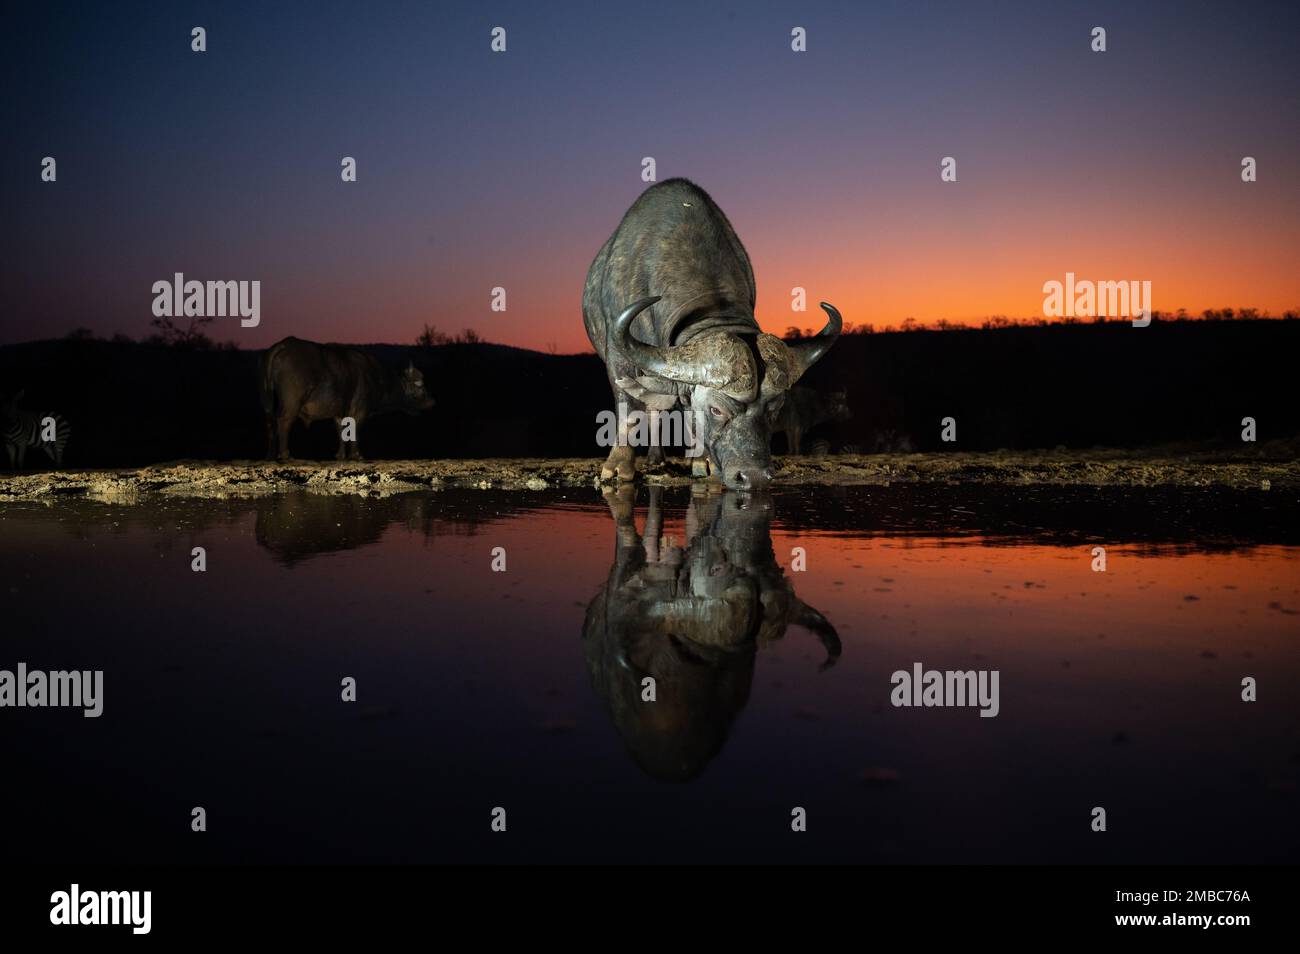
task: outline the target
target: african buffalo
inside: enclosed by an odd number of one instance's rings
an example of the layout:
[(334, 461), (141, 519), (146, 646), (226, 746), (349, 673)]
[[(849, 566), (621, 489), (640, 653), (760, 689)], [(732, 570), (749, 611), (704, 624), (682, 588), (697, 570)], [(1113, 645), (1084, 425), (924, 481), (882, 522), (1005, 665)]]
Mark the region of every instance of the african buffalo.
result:
[(847, 402), (847, 392), (843, 390), (823, 393), (810, 388), (795, 387), (790, 390), (773, 426), (773, 434), (785, 432), (787, 442), (787, 454), (799, 456), (802, 452), (802, 436), (819, 424), (829, 421), (846, 421), (852, 418), (852, 414)]
[[(361, 425), (368, 417), (397, 410), (413, 414), (432, 408), (434, 401), (425, 389), (422, 373), (411, 364), (399, 373), (385, 367), (374, 356), (353, 348), (314, 343), (289, 336), (269, 348), (260, 359), (260, 384), (262, 403), (266, 416), (268, 458), (289, 459), (288, 434), (296, 417), (306, 424), (332, 418), (340, 427), (340, 443), (336, 458), (362, 460), (358, 438)], [(343, 418), (352, 418), (356, 425), (352, 440), (344, 440)]]
[[(834, 307), (822, 302), (829, 320), (819, 335), (789, 343), (761, 331), (754, 317), (755, 283), (749, 257), (724, 214), (703, 190), (685, 179), (672, 179), (649, 187), (633, 204), (592, 262), (583, 296), (584, 323), (590, 341), (605, 363), (616, 403), (650, 412), (677, 409), (689, 414), (694, 438), (707, 452), (707, 460), (696, 461), (697, 476), (712, 468), (731, 489), (754, 489), (770, 482), (770, 428), (788, 389), (831, 347), (841, 331), (842, 319)], [(601, 479), (631, 480), (635, 475), (634, 450), (622, 432), (602, 469)]]

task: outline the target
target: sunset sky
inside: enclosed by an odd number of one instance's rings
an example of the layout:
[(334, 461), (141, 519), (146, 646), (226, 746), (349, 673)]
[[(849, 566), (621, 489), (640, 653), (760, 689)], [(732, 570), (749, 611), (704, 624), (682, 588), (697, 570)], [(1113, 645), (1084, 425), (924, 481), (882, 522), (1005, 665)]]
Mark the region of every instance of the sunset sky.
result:
[[(1156, 310), (1251, 306), (1276, 313), (1300, 306), (1300, 73), (1295, 54), (1300, 8), (1294, 3), (695, 3), (315, 3), (288, 9), (261, 4), (43, 5), (9, 22), (3, 250), (6, 296), (0, 343), (61, 336), (76, 326), (140, 337), (150, 332), (152, 284), (179, 271), (194, 279), (262, 281), (262, 323), (252, 330), (219, 318), (212, 336), (259, 348), (289, 334), (320, 340), (411, 342), (426, 322), (450, 333), (470, 326), (489, 340), (537, 349), (588, 350), (579, 309), (590, 260), (642, 188), (641, 158), (654, 156), (659, 180), (684, 175), (708, 190), (730, 218), (753, 259), (764, 328), (818, 324), (817, 314), (791, 315), (790, 288), (836, 303), (849, 322), (875, 324), (1042, 314), (1042, 284), (1051, 279), (1150, 280)], [(341, 157), (357, 157), (358, 182), (340, 182)], [(957, 158), (958, 182), (940, 182), (941, 157)], [(207, 28), (207, 53), (190, 52), (191, 27)], [(1240, 181), (1242, 156), (1258, 159), (1258, 182)], [(807, 28), (808, 52), (790, 51), (792, 27)], [(42, 157), (57, 158), (57, 183), (40, 181)], [(507, 52), (490, 52), (492, 27), (507, 28)], [(1108, 52), (1091, 52), (1092, 27), (1106, 27)], [(507, 288), (507, 312), (490, 310), (492, 287)]]

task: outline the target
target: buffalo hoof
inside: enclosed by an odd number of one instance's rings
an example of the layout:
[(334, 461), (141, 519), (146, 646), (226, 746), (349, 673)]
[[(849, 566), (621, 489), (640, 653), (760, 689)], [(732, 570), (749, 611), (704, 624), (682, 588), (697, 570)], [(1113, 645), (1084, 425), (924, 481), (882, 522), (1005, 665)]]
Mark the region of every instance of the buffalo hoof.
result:
[(601, 481), (608, 481), (616, 479), (620, 481), (631, 481), (635, 479), (635, 463), (633, 447), (621, 446), (613, 449), (601, 469)]

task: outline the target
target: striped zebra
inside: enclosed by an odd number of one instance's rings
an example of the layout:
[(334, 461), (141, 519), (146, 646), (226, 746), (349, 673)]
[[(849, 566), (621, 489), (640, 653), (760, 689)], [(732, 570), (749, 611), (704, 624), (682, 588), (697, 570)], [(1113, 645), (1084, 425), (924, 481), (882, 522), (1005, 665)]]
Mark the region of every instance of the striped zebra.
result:
[(62, 465), (64, 450), (70, 435), (70, 428), (66, 420), (60, 415), (50, 412), (45, 413), (20, 410), (17, 404), (25, 392), (20, 391), (0, 407), (0, 437), (4, 441), (11, 469), (23, 467), (27, 449), (34, 446), (40, 446), (54, 463), (56, 467)]

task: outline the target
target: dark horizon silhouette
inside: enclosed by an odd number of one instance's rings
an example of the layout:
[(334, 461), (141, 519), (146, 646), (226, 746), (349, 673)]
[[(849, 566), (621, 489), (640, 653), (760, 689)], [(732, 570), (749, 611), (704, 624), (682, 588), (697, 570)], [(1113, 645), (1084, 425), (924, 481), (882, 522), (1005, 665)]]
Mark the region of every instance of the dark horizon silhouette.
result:
[[(821, 391), (846, 390), (852, 419), (824, 424), (811, 434), (827, 442), (831, 452), (960, 451), (1181, 445), (1294, 458), (1300, 430), (1300, 412), (1291, 393), (1294, 354), (1300, 352), (1300, 320), (1156, 321), (1144, 329), (1119, 321), (844, 335), (802, 383)], [(259, 351), (194, 348), (82, 338), (0, 346), (0, 394), (25, 389), (24, 407), (56, 410), (69, 421), (77, 437), (68, 445), (66, 467), (131, 466), (177, 459), (258, 460), (267, 452), (257, 373)], [(413, 361), (437, 404), (426, 414), (378, 416), (365, 425), (361, 448), (368, 458), (597, 457), (596, 416), (612, 404), (602, 364), (595, 354), (552, 355), (491, 343), (358, 346), (394, 369)], [(290, 444), (299, 459), (332, 461), (339, 437), (331, 421), (305, 429), (295, 424)], [(959, 422), (956, 443), (940, 441), (940, 420), (951, 415)], [(1257, 421), (1257, 442), (1240, 439), (1245, 416)]]

